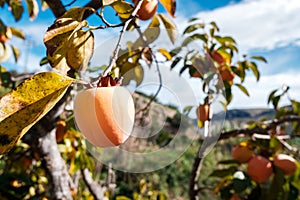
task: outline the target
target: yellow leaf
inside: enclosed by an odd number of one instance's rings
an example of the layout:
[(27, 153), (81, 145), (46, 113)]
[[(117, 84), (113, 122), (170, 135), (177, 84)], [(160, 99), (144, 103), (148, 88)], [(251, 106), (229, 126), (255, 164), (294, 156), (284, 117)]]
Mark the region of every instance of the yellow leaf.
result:
[(171, 54), (164, 48), (159, 48), (158, 51), (159, 52), (168, 60), (171, 60), (172, 58)]
[(38, 2), (37, 4), (36, 0), (26, 0), (28, 11), (28, 15), (29, 13), (30, 19), (31, 21), (35, 19), (39, 11)]
[(73, 81), (73, 79), (69, 77), (53, 72), (44, 72), (35, 75), (21, 84), (14, 90), (4, 96), (0, 100), (0, 154), (3, 154), (9, 151), (24, 134), (38, 121), (48, 112), (53, 108), (56, 103), (60, 100)]
[(90, 31), (86, 31), (80, 30), (73, 34), (73, 36), (71, 37), (67, 47), (68, 50), (66, 54), (66, 60), (68, 65), (72, 68), (76, 70), (81, 70), (79, 71), (83, 72), (87, 69), (88, 65), (89, 62), (93, 54), (94, 44), (94, 37), (92, 32)]
[(128, 19), (130, 17), (133, 10), (133, 8), (131, 4), (127, 2), (123, 1), (116, 1), (111, 4), (111, 5), (113, 8), (117, 13), (121, 19)]
[(159, 0), (160, 2), (171, 16), (174, 17), (175, 17), (176, 7), (176, 0)]
[(144, 71), (142, 67), (139, 63), (134, 63), (126, 62), (121, 66), (120, 71), (121, 76), (124, 78), (122, 82), (124, 85), (128, 85), (131, 80), (135, 81), (138, 87), (138, 85), (140, 85), (143, 79), (144, 75)]
[(158, 14), (158, 16), (162, 21), (167, 31), (169, 37), (172, 43), (174, 43), (177, 36), (177, 30), (175, 25), (166, 15), (162, 14)]

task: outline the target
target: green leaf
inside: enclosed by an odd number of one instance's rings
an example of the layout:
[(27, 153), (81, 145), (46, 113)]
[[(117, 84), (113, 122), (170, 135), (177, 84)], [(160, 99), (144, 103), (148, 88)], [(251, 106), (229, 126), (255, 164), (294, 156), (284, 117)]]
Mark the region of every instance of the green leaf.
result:
[(260, 71), (259, 73), (258, 68), (256, 64), (257, 63), (251, 62), (248, 64), (248, 66), (252, 71), (255, 76), (257, 81), (260, 79)]
[(218, 170), (218, 169), (215, 170), (208, 176), (213, 177), (217, 177), (222, 178), (233, 174), (237, 169), (235, 166), (232, 166), (226, 169), (222, 169)]
[(123, 1), (114, 1), (111, 5), (113, 8), (117, 13), (121, 19), (128, 19), (130, 17), (133, 10), (133, 8), (131, 4), (127, 2)]
[(257, 60), (261, 61), (265, 63), (267, 63), (267, 61), (264, 57), (260, 56), (251, 56), (251, 58)]
[(48, 61), (47, 57), (43, 57), (45, 58), (42, 58), (39, 64), (40, 64), (40, 66), (44, 65), (50, 62)]
[(26, 0), (27, 7), (29, 16), (30, 16), (30, 20), (34, 20), (36, 17), (39, 11), (39, 9), (38, 4), (36, 0)]
[(20, 50), (14, 46), (12, 44), (11, 46), (14, 57), (16, 63), (17, 62), (20, 55)]
[(10, 27), (11, 31), (12, 31), (12, 35), (14, 35), (14, 36), (24, 40), (25, 39), (25, 35), (23, 31), (19, 29), (14, 27)]
[(235, 160), (231, 160), (233, 159), (229, 160), (223, 160), (218, 162), (218, 164), (226, 165), (230, 165), (234, 164), (238, 165), (241, 163), (239, 161)]
[(275, 109), (277, 109), (279, 101), (280, 101), (281, 96), (279, 95), (277, 96), (276, 96), (272, 99), (272, 103)]
[(235, 83), (237, 84), (235, 84), (245, 95), (249, 96), (248, 90), (242, 85), (240, 84)]
[(13, 16), (14, 16), (15, 21), (19, 21), (20, 20), (24, 10), (24, 8), (22, 4), (22, 1), (16, 0), (13, 0), (9, 1), (9, 4), (11, 8)]
[(267, 103), (269, 104), (272, 100), (273, 99), (275, 94), (278, 90), (276, 89), (272, 91), (269, 95)]
[(221, 44), (227, 46), (225, 45), (229, 43), (230, 44), (236, 44), (236, 42), (232, 37), (228, 36), (220, 37), (222, 36), (215, 36), (214, 38)]
[(182, 58), (180, 57), (176, 57), (174, 61), (172, 63), (170, 67), (170, 69), (172, 69), (180, 62)]
[(129, 84), (131, 80), (135, 81), (138, 87), (141, 83), (142, 83), (144, 75), (144, 70), (142, 67), (139, 63), (135, 63), (127, 62), (122, 65), (123, 66), (118, 66), (120, 69), (120, 75), (124, 78), (122, 82), (124, 85), (128, 85)]
[(217, 31), (219, 31), (219, 27), (217, 26), (216, 22), (212, 21), (214, 22), (210, 22), (210, 26), (211, 24), (213, 28)]
[(182, 46), (186, 46), (191, 42), (195, 40), (199, 40), (198, 39), (203, 41), (205, 44), (208, 40), (207, 35), (205, 34), (200, 34), (196, 33), (198, 34), (194, 34), (184, 39), (183, 43), (182, 41)]
[(175, 17), (176, 7), (176, 0), (159, 0), (160, 2), (169, 14), (173, 17)]
[(54, 72), (44, 72), (35, 75), (21, 84), (14, 90), (4, 96), (0, 100), (0, 154), (3, 154), (9, 151), (26, 132), (47, 113), (51, 110), (54, 106), (62, 97), (65, 93), (67, 89), (73, 81), (73, 79)]
[(206, 26), (205, 25), (204, 23), (197, 23), (192, 25), (191, 25), (186, 28), (183, 33), (184, 34), (190, 33), (200, 28), (202, 29)]
[(166, 15), (162, 14), (158, 14), (159, 17), (163, 23), (167, 31), (169, 37), (172, 43), (174, 43), (177, 36), (177, 29), (175, 25)]

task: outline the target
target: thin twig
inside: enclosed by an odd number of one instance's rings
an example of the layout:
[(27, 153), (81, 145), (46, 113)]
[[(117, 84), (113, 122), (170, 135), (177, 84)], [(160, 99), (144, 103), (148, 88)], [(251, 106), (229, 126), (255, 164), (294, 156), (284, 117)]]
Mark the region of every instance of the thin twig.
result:
[(121, 42), (125, 32), (131, 21), (136, 17), (137, 13), (140, 8), (142, 4), (143, 0), (139, 0), (138, 4), (137, 5), (133, 11), (130, 17), (126, 20), (124, 25), (120, 33), (117, 44), (113, 52), (113, 55), (108, 66), (102, 74), (102, 76), (106, 76), (110, 73), (112, 69), (115, 64), (118, 57), (118, 54), (120, 50), (121, 46)]
[(162, 87), (162, 77), (161, 72), (159, 66), (158, 60), (156, 56), (153, 52), (151, 48), (147, 42), (147, 40), (145, 36), (143, 34), (140, 28), (140, 26), (139, 28), (135, 22), (135, 27), (137, 30), (143, 42), (144, 46), (148, 47), (154, 59), (155, 65), (156, 65), (156, 69), (158, 74), (159, 82), (159, 86), (156, 92), (151, 98), (149, 102), (147, 103), (145, 107), (136, 112), (136, 115), (147, 110), (158, 95)]

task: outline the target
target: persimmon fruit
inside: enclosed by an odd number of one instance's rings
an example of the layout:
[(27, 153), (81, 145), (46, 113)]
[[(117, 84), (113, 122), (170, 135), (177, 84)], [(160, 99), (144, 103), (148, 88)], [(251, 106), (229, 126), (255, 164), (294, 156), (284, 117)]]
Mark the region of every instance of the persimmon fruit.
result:
[(207, 104), (202, 104), (198, 106), (196, 110), (197, 119), (202, 122), (209, 120), (210, 118), (211, 113), (210, 112), (210, 106)]
[(123, 143), (129, 137), (133, 127), (135, 110), (132, 96), (126, 88), (119, 86), (112, 86), (110, 87), (98, 87), (80, 91), (75, 97), (74, 102), (74, 114), (76, 123), (79, 129), (90, 143), (96, 146), (103, 147), (117, 146)]
[(12, 38), (12, 32), (10, 28), (8, 27), (6, 27), (6, 33), (4, 34), (0, 32), (0, 41), (1, 43), (5, 43), (6, 42)]
[(223, 81), (229, 81), (229, 82), (233, 80), (235, 76), (235, 74), (228, 69), (223, 67), (219, 67), (218, 70), (219, 68), (219, 72), (221, 77)]
[(272, 164), (269, 160), (262, 156), (258, 155), (254, 157), (248, 162), (248, 167), (247, 169), (249, 177), (253, 180), (260, 183), (267, 181), (272, 174), (273, 172)]
[(277, 167), (282, 170), (285, 175), (293, 175), (295, 172), (297, 168), (297, 161), (292, 157), (288, 155), (284, 154), (279, 154), (274, 157), (273, 164)]
[(224, 63), (225, 61), (225, 60), (221, 54), (216, 51), (213, 51), (211, 54), (211, 58), (212, 56), (213, 60), (220, 64)]
[(249, 147), (242, 145), (238, 145), (233, 148), (231, 153), (233, 158), (234, 159), (240, 162), (241, 163), (247, 163), (254, 155), (254, 153), (249, 148)]
[(65, 120), (60, 119), (60, 121), (59, 119), (56, 123), (56, 141), (58, 142), (62, 141), (62, 140), (64, 137), (66, 130), (66, 124)]
[[(155, 14), (157, 10), (158, 4), (158, 0), (144, 0), (140, 8), (137, 13), (139, 19), (142, 20), (148, 20), (152, 18)], [(135, 7), (138, 4), (139, 0), (134, 0)]]

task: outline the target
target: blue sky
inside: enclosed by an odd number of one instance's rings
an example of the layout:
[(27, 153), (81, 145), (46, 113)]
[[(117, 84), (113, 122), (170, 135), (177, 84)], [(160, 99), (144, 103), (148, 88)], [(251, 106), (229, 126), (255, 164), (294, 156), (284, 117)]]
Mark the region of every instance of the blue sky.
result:
[[(240, 51), (240, 55), (246, 53), (252, 55), (261, 55), (267, 57), (268, 63), (259, 65), (262, 75), (260, 82), (256, 83), (253, 76), (249, 76), (246, 81), (251, 97), (245, 97), (240, 91), (235, 91), (236, 94), (230, 108), (240, 108), (267, 107), (266, 101), (270, 91), (285, 84), (291, 86), (291, 96), (300, 101), (300, 58), (299, 54), (300, 50), (300, 4), (299, 0), (226, 0), (177, 0), (177, 9), (175, 21), (179, 29), (183, 29), (187, 20), (192, 17), (199, 17), (207, 22), (215, 20), (221, 29), (221, 33), (233, 36), (237, 41)], [(45, 70), (45, 68), (40, 68), (38, 64), (41, 58), (45, 56), (45, 49), (42, 41), (43, 35), (47, 28), (55, 20), (50, 10), (41, 11), (36, 19), (30, 23), (26, 11), (20, 23), (15, 23), (10, 14), (5, 6), (4, 10), (0, 8), (1, 18), (7, 24), (23, 29), (29, 39), (25, 42), (18, 40), (13, 40), (23, 53), (17, 65), (11, 61), (2, 64), (11, 69), (13, 68), (19, 71), (27, 70)], [(111, 30), (96, 34), (96, 45), (111, 35)], [(161, 5), (158, 11), (165, 12)], [(78, 1), (79, 5), (83, 5), (85, 1)], [(93, 19), (89, 19), (92, 25), (94, 23)], [(67, 3), (70, 1), (62, 1)], [(109, 10), (106, 14), (110, 14)], [(30, 43), (30, 47), (26, 46)]]

